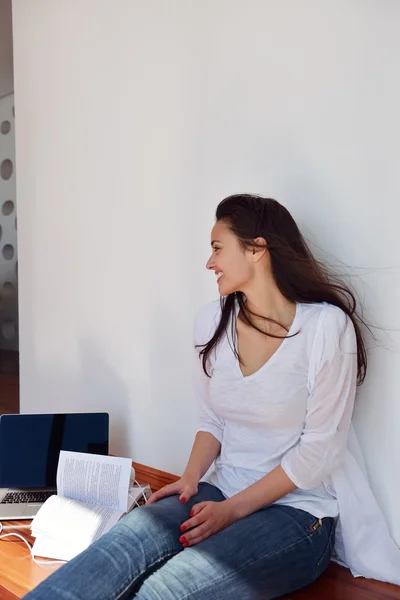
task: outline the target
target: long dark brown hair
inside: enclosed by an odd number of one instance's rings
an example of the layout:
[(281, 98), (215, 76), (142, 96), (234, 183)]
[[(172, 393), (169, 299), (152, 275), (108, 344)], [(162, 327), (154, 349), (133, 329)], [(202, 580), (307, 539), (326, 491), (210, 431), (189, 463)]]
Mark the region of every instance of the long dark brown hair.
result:
[[(225, 222), (245, 249), (258, 247), (255, 240), (260, 237), (264, 239), (269, 253), (273, 277), (280, 291), (288, 300), (298, 303), (313, 303), (326, 302), (341, 308), (351, 320), (354, 326), (357, 344), (357, 382), (360, 386), (365, 379), (367, 368), (367, 354), (362, 325), (368, 326), (357, 310), (355, 294), (336, 275), (314, 257), (295, 221), (287, 209), (274, 199), (266, 198), (256, 195), (240, 194), (227, 197), (221, 201), (216, 210), (216, 220)], [(239, 304), (241, 317), (250, 325), (270, 337), (281, 337), (260, 329), (251, 321), (248, 315), (252, 314), (246, 306), (243, 292), (236, 292), (221, 298), (221, 318), (214, 334), (200, 352), (204, 371), (208, 376), (207, 361), (209, 356), (227, 330), (230, 321), (235, 328), (234, 318), (236, 300)], [(236, 355), (240, 359), (236, 349), (233, 349)], [(266, 317), (267, 321), (276, 322)]]

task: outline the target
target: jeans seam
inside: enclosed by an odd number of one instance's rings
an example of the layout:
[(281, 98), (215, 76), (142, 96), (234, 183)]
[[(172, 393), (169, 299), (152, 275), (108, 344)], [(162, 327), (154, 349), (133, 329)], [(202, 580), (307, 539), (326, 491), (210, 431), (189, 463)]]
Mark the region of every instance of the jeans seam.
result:
[(328, 550), (332, 551), (332, 540), (334, 536), (335, 532), (335, 523), (333, 523), (329, 534), (327, 543), (323, 553), (316, 565), (313, 580), (317, 579), (317, 575), (320, 565), (324, 559)]
[[(313, 523), (306, 525), (301, 524), (298, 519), (294, 515), (291, 511), (285, 511), (286, 516), (290, 520), (292, 524), (296, 525), (306, 536), (311, 538), (317, 531), (310, 532), (310, 527), (316, 523), (319, 519), (310, 513), (301, 509), (293, 509), (310, 516), (313, 520)], [(286, 507), (289, 508), (295, 508), (293, 507)], [(274, 506), (279, 506), (278, 504)]]
[(162, 561), (167, 560), (172, 557), (179, 553), (179, 551), (177, 552), (172, 552), (165, 555), (155, 561), (149, 565), (147, 565), (145, 569), (135, 576), (124, 589), (119, 592), (117, 596), (113, 600), (117, 600), (123, 596), (129, 589), (147, 570), (152, 568)]
[(306, 535), (305, 537), (285, 547), (260, 557), (253, 561), (245, 564), (240, 569), (235, 569), (234, 573), (229, 574), (213, 580), (211, 583), (208, 583), (201, 587), (191, 592), (186, 595), (178, 599), (180, 600), (185, 600), (194, 594), (202, 591), (211, 586), (221, 582), (222, 580), (231, 578), (243, 570), (256, 564), (262, 560), (269, 558), (284, 551), (288, 550), (293, 547), (309, 539)]

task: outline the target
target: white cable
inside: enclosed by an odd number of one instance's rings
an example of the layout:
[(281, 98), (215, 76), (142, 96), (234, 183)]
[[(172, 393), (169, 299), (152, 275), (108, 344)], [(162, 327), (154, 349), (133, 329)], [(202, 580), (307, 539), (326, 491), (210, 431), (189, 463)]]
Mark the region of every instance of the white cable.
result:
[(144, 498), (145, 503), (147, 503), (147, 498), (144, 492), (145, 487), (143, 487), (138, 483), (136, 479), (135, 478), (134, 482), (139, 488), (141, 490), (143, 498)]
[[(2, 539), (13, 536), (20, 538), (25, 544), (28, 548), (30, 552), (32, 559), (36, 564), (41, 565), (45, 565), (58, 564), (68, 562), (66, 561), (57, 560), (55, 561), (40, 561), (36, 559), (33, 553), (33, 548), (29, 543), (24, 537), (17, 533), (7, 533), (9, 534), (0, 535), (0, 539)], [(4, 526), (0, 522), (0, 534), (3, 530), (20, 529), (30, 529), (30, 526)]]

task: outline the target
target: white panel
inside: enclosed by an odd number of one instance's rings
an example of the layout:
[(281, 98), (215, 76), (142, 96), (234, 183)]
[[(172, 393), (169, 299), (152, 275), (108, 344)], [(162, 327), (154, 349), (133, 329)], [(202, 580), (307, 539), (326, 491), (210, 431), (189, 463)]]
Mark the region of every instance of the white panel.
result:
[(14, 91), (13, 80), (13, 58), (12, 35), (12, 5), (11, 0), (0, 0), (0, 98), (10, 94)]
[(14, 100), (14, 94), (0, 98), (0, 349), (18, 350), (18, 315), (17, 238), (15, 158)]

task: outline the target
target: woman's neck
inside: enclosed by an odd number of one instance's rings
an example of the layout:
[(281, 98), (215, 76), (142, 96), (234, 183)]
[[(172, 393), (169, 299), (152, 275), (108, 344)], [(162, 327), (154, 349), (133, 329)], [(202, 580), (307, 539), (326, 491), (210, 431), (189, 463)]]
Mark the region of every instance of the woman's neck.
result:
[(261, 320), (266, 317), (286, 326), (291, 324), (294, 318), (296, 310), (296, 303), (289, 300), (282, 294), (274, 282), (266, 282), (262, 285), (253, 285), (247, 290), (242, 290), (246, 298), (246, 307), (250, 314), (248, 315), (252, 321), (258, 321), (257, 316), (261, 317)]

